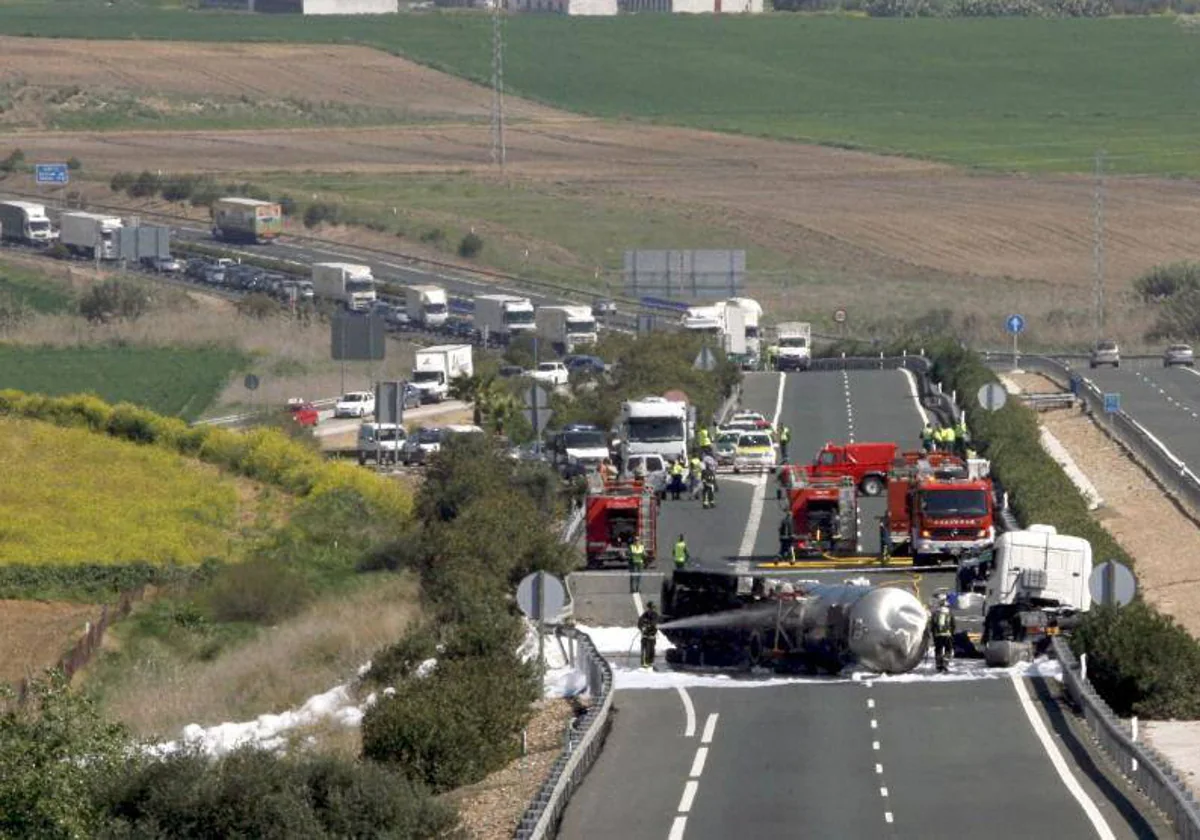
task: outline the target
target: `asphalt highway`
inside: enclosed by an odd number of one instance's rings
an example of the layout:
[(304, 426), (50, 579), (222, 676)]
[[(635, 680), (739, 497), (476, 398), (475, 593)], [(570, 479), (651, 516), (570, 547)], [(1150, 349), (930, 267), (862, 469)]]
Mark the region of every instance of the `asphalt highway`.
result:
[(1121, 409), (1132, 417), (1160, 441), (1177, 457), (1195, 470), (1200, 467), (1200, 372), (1186, 368), (1169, 368), (1148, 365), (1127, 367), (1124, 363), (1121, 369), (1106, 368), (1086, 371), (1081, 374), (1091, 380), (1104, 392), (1120, 394)]
[[(718, 686), (680, 674), (655, 689), (618, 690), (614, 725), (600, 758), (565, 811), (560, 838), (703, 840), (742, 838), (1010, 838), (1016, 835), (1060, 838), (1153, 836), (1120, 788), (1091, 777), (1071, 757), (1052, 759), (1049, 748), (1071, 734), (1031, 682), (1004, 677), (972, 680), (781, 680), (770, 677), (733, 677)], [(902, 372), (790, 373), (781, 396), (779, 374), (748, 374), (742, 406), (780, 419), (792, 428), (791, 462), (805, 461), (827, 441), (896, 440), (907, 448), (917, 443), (921, 420), (908, 380)], [(772, 479), (722, 476), (716, 509), (705, 511), (694, 501), (666, 502), (660, 519), (658, 575), (644, 577), (639, 598), (654, 598), (667, 569), (670, 542), (683, 532), (698, 564), (720, 566), (732, 559), (768, 559), (776, 553), (780, 512)], [(627, 577), (619, 573), (572, 575), (578, 622), (593, 625), (633, 625), (637, 613)], [(864, 504), (862, 538), (864, 554), (877, 550), (876, 517), (883, 512), (881, 499)], [(885, 577), (915, 579), (924, 600), (936, 587), (950, 584), (948, 573), (891, 572)], [(1075, 785), (1104, 828), (1099, 831), (1067, 784)], [(848, 571), (803, 575), (841, 581)]]

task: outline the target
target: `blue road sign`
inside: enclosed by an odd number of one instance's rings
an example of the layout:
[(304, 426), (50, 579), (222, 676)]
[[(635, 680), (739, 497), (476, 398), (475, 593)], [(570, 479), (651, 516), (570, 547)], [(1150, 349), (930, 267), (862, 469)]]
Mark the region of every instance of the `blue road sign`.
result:
[(1120, 393), (1104, 393), (1104, 411), (1107, 413), (1117, 413), (1121, 411), (1120, 402)]
[(1015, 335), (1023, 332), (1025, 328), (1025, 320), (1021, 314), (1011, 314), (1006, 321), (1006, 328), (1009, 333)]
[(69, 183), (69, 172), (68, 165), (64, 163), (57, 163), (53, 164), (35, 164), (35, 179), (37, 184), (51, 184), (64, 185)]

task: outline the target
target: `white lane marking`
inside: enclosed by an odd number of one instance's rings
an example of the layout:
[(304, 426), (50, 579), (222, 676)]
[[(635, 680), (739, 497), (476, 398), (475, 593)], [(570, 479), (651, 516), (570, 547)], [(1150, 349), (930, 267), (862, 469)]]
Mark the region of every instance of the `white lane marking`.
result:
[(893, 816), (892, 812), (885, 812), (885, 818), (886, 822), (890, 824), (893, 823)]
[(880, 742), (878, 741), (873, 741), (872, 744), (872, 748), (875, 752), (876, 751), (880, 750)]
[(685, 833), (687, 820), (687, 816), (677, 816), (674, 820), (668, 836), (668, 840), (682, 840)]
[(880, 790), (881, 797), (886, 798), (888, 797), (888, 789), (885, 787), (881, 787)]
[(691, 769), (689, 776), (693, 778), (697, 778), (702, 775), (708, 752), (708, 747), (701, 746), (697, 750)]
[(875, 708), (875, 703), (874, 699), (868, 698), (867, 703), (867, 707), (872, 709)]
[(682, 813), (688, 813), (692, 807), (698, 788), (698, 781), (692, 780), (687, 781), (677, 810)]
[[(739, 556), (748, 557), (752, 555), (762, 517), (765, 498), (765, 490), (768, 473), (763, 473), (754, 482), (752, 486), (752, 493), (751, 506), (739, 550)], [(782, 408), (786, 378), (781, 372), (778, 376), (778, 388), (774, 413), (770, 423), (777, 429)]]
[(875, 769), (876, 773), (881, 775), (883, 772), (883, 768), (881, 764), (877, 763), (875, 765)]
[(877, 720), (873, 718), (870, 722), (870, 727), (873, 729), (877, 729), (878, 725)]
[(928, 414), (921, 402), (913, 373), (906, 368), (901, 368), (901, 371), (905, 377), (908, 383), (911, 397), (915, 407), (921, 419), (922, 425), (928, 424), (929, 420)]
[(718, 713), (710, 713), (707, 718), (701, 739), (701, 743), (706, 745), (712, 742), (719, 715)]
[(1062, 755), (1034, 706), (1023, 678), (1013, 675), (1011, 682), (1033, 730), (1063, 783), (1085, 813), (1095, 829), (1097, 836), (1106, 840), (1115, 840), (1115, 836), (1094, 802), (1083, 789), (1070, 770)]
[(685, 711), (685, 733), (684, 737), (691, 738), (695, 736), (696, 728), (696, 718), (695, 709), (692, 700), (685, 687), (681, 686), (676, 686), (679, 695)]
[(641, 597), (640, 592), (633, 592), (632, 595), (633, 604), (636, 611), (636, 614), (639, 618), (643, 613), (645, 609), (644, 604)]

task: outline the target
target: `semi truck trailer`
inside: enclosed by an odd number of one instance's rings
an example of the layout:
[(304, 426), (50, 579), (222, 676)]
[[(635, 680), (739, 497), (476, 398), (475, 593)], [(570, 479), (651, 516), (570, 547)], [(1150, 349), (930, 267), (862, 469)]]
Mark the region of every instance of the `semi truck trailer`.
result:
[(78, 211), (63, 212), (60, 218), (60, 242), (74, 253), (91, 259), (114, 260), (119, 258), (117, 238), (117, 231), (123, 227), (122, 219), (116, 217)]
[(535, 316), (538, 337), (543, 341), (550, 343), (555, 352), (562, 354), (574, 353), (580, 347), (593, 345), (598, 341), (597, 324), (590, 307), (576, 305), (538, 306)]
[(312, 267), (312, 282), (315, 296), (335, 302), (352, 311), (368, 312), (376, 299), (375, 281), (369, 266), (337, 262), (330, 263), (314, 263)]
[(498, 295), (480, 295), (475, 298), (474, 321), (476, 330), (490, 339), (496, 339), (505, 344), (514, 336), (532, 334), (536, 328), (534, 307), (528, 298), (500, 294)]
[(282, 232), (282, 209), (278, 203), (240, 197), (219, 198), (213, 206), (213, 238), (222, 241), (260, 244), (275, 240)]

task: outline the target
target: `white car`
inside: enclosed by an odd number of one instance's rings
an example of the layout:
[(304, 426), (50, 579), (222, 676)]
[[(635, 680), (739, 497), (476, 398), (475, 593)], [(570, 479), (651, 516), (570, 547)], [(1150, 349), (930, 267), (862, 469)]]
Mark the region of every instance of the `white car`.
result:
[(770, 435), (764, 431), (742, 433), (737, 443), (733, 458), (733, 467), (735, 473), (745, 470), (751, 470), (774, 471), (778, 464), (776, 449)]
[(355, 418), (362, 418), (373, 415), (375, 411), (375, 398), (373, 392), (362, 391), (358, 392), (349, 392), (343, 395), (334, 406), (334, 418), (350, 417)]
[(538, 364), (536, 369), (530, 373), (531, 377), (537, 381), (556, 387), (565, 386), (569, 380), (569, 371), (563, 362), (543, 362)]

